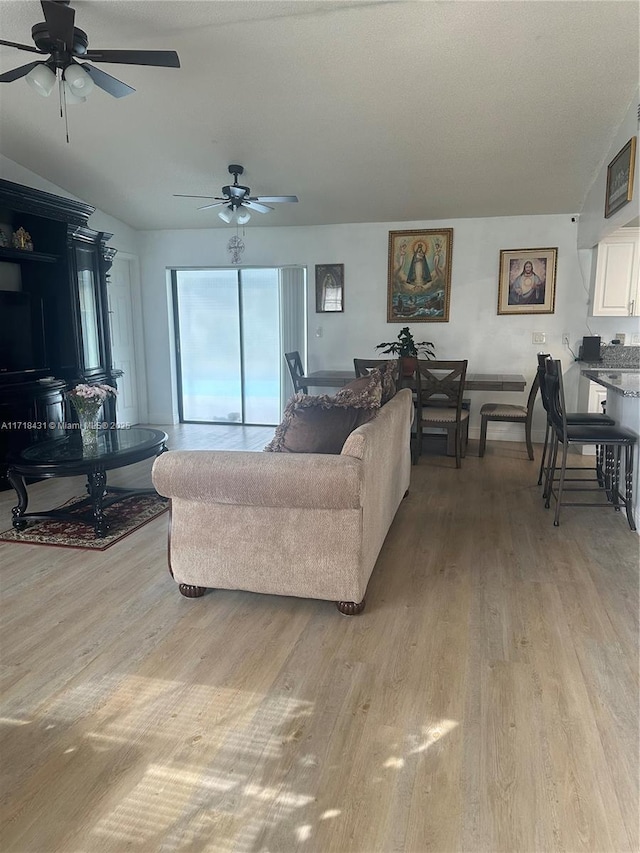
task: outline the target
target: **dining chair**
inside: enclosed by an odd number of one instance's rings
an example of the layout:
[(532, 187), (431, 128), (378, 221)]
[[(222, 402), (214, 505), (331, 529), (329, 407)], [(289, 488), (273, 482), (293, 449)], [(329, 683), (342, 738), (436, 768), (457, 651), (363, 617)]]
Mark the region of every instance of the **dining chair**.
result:
[(488, 421), (497, 422), (522, 423), (525, 427), (525, 438), (528, 456), (530, 460), (534, 460), (534, 454), (531, 431), (534, 407), (535, 401), (539, 387), (539, 377), (537, 371), (530, 389), (526, 406), (513, 404), (493, 403), (485, 403), (480, 409), (481, 425), (479, 452), (478, 456), (483, 457), (485, 453), (487, 428)]
[[(545, 508), (549, 508), (551, 496), (556, 500), (554, 526), (559, 526), (560, 506), (584, 506), (605, 508), (612, 504), (620, 512), (620, 503), (624, 505), (630, 529), (636, 531), (633, 515), (633, 461), (636, 435), (628, 429), (607, 424), (570, 425), (567, 420), (561, 362), (550, 358), (546, 360), (544, 381), (552, 424), (551, 461), (547, 469), (545, 489)], [(571, 445), (600, 445), (605, 447), (605, 489), (610, 502), (577, 502), (563, 501), (563, 493), (574, 491), (599, 492), (597, 488), (578, 486), (565, 488), (568, 451)], [(625, 490), (624, 498), (620, 492), (621, 448), (624, 448)], [(562, 455), (557, 491), (554, 486), (558, 452), (562, 444)]]
[(418, 359), (415, 378), (417, 391), (416, 400), (416, 433), (413, 458), (415, 463), (421, 452), (423, 429), (434, 428), (444, 429), (452, 435), (455, 449), (456, 468), (461, 468), (461, 459), (465, 454), (465, 433), (468, 429), (469, 412), (462, 407), (464, 386), (468, 360), (449, 361), (429, 360)]
[(304, 373), (301, 358), (298, 351), (292, 351), (294, 352), (284, 353), (285, 360), (287, 364), (293, 385), (294, 393), (301, 391), (305, 394), (308, 394), (308, 390), (307, 386), (301, 383), (301, 379), (304, 378)]
[(366, 376), (369, 371), (374, 368), (380, 368), (387, 364), (390, 361), (394, 361), (398, 364), (395, 373), (396, 379), (399, 375), (399, 359), (367, 359), (355, 358), (353, 359), (356, 378)]
[[(550, 450), (550, 440), (553, 429), (551, 414), (551, 408), (547, 393), (544, 379), (546, 372), (546, 361), (552, 357), (545, 353), (538, 353), (537, 358), (537, 374), (542, 402), (546, 417), (546, 424), (545, 437), (539, 472), (538, 486), (546, 479)], [(566, 414), (567, 423), (574, 426), (579, 425), (604, 425), (615, 426), (615, 420), (604, 413), (576, 412), (570, 412)], [(599, 486), (604, 486), (604, 444), (596, 445), (596, 460), (595, 471)], [(584, 471), (584, 467), (568, 466), (566, 470), (577, 470)]]

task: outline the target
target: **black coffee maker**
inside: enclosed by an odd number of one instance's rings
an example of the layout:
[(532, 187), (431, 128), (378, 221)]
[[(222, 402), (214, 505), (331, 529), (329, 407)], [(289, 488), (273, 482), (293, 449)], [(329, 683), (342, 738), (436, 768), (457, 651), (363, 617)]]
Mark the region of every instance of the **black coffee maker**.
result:
[(582, 340), (582, 344), (579, 349), (579, 360), (587, 362), (598, 362), (602, 361), (601, 352), (601, 336), (585, 336)]

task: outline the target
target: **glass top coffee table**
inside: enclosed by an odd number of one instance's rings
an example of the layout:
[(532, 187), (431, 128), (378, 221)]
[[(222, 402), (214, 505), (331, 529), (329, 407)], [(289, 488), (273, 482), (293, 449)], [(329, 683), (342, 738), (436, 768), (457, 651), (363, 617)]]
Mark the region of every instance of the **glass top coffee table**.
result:
[[(107, 486), (107, 471), (123, 467), (166, 452), (167, 433), (139, 426), (127, 429), (98, 430), (97, 447), (83, 447), (79, 431), (73, 431), (62, 437), (33, 444), (10, 457), (6, 477), (17, 493), (19, 503), (12, 509), (13, 527), (18, 530), (24, 529), (29, 521), (48, 519), (81, 521), (93, 527), (97, 538), (102, 538), (110, 527), (104, 510), (127, 497), (143, 494), (157, 494), (154, 489), (129, 489)], [(45, 478), (74, 476), (86, 475), (88, 497), (75, 504), (73, 516), (62, 509), (27, 514), (28, 498), (25, 477)]]

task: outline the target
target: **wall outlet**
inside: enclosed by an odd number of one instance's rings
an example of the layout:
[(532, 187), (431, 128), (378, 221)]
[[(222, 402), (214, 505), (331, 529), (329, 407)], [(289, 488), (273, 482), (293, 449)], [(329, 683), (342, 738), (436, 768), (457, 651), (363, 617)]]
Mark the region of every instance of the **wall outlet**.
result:
[(570, 337), (568, 333), (563, 333), (562, 336), (562, 344), (567, 347), (571, 346), (570, 345)]
[(532, 344), (545, 344), (546, 340), (546, 334), (543, 332), (532, 332)]
[(631, 341), (632, 345), (640, 345), (640, 334), (633, 334), (631, 338)]

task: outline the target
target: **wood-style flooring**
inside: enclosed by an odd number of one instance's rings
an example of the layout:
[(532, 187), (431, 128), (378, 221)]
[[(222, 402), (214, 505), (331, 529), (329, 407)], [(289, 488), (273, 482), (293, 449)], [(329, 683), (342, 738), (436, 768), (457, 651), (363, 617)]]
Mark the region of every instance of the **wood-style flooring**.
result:
[[(190, 601), (180, 595), (166, 568), (167, 514), (102, 553), (0, 542), (2, 696), (0, 758), (2, 769), (0, 849), (5, 853), (120, 853), (131, 851), (362, 853), (579, 853), (638, 851), (638, 536), (630, 531), (623, 513), (568, 507), (557, 530), (539, 495), (536, 463), (528, 462), (523, 444), (490, 442), (482, 460), (473, 441), (460, 471), (447, 456), (422, 455), (372, 576), (363, 615), (344, 618), (330, 602), (218, 591)], [(171, 429), (171, 447), (263, 446), (273, 432), (267, 429), (183, 427)], [(72, 478), (30, 486), (31, 505), (51, 506), (83, 491), (82, 479)], [(113, 473), (114, 483), (148, 482), (150, 462)], [(0, 492), (0, 525), (9, 527), (13, 492)]]

